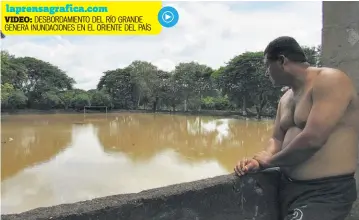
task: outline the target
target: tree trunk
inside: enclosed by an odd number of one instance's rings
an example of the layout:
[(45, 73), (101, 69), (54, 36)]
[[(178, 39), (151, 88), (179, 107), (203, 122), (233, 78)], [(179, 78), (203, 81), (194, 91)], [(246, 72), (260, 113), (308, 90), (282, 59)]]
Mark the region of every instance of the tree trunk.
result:
[(260, 106), (258, 105), (256, 105), (257, 119), (260, 120), (261, 118), (261, 110), (262, 110)]
[(246, 96), (243, 96), (242, 99), (243, 103), (242, 104), (242, 113), (243, 115), (247, 115), (247, 106), (246, 108), (247, 104)]
[(200, 98), (199, 102), (199, 106), (198, 110), (201, 111), (201, 106), (202, 96), (201, 92), (199, 92), (199, 96)]
[(257, 115), (257, 119), (261, 119), (262, 113), (262, 111), (266, 103), (266, 99), (263, 96), (263, 92), (259, 94), (258, 99), (258, 104), (256, 105)]
[(156, 99), (153, 103), (153, 112), (156, 112), (157, 108), (157, 104), (158, 98), (156, 98)]
[(140, 93), (138, 97), (137, 105), (136, 109), (139, 109), (141, 97)]

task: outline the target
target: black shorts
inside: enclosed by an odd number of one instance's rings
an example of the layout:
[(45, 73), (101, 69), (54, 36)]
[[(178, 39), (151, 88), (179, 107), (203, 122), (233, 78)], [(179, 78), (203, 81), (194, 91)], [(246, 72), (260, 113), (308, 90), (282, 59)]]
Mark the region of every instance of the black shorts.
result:
[(344, 175), (318, 179), (312, 180), (294, 180), (289, 178), (282, 174), (280, 185), (279, 197), (280, 199), (280, 220), (344, 220), (350, 212), (353, 204), (357, 197), (356, 180), (355, 182), (354, 174)]

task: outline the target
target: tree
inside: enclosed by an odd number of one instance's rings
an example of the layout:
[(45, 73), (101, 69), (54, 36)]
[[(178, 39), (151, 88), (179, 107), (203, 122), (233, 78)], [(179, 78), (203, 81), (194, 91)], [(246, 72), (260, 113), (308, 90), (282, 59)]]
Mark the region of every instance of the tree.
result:
[(42, 93), (37, 101), (38, 101), (38, 106), (42, 109), (50, 109), (60, 107), (62, 103), (60, 98), (56, 93), (55, 91), (49, 91)]
[(74, 82), (74, 80), (66, 75), (66, 73), (57, 67), (47, 62), (42, 61), (32, 57), (24, 57), (20, 58), (16, 58), (16, 62), (25, 67), (26, 69), (26, 77), (22, 85), (22, 89), (29, 99), (30, 105), (35, 104), (34, 108), (41, 104), (41, 99), (43, 99), (42, 94), (48, 92), (55, 93), (63, 91), (72, 89)]
[(90, 97), (87, 93), (86, 91), (82, 90), (75, 90), (74, 92), (74, 96), (71, 101), (72, 105), (73, 108), (77, 110), (84, 109), (85, 106), (89, 106), (91, 105), (91, 101)]
[(250, 82), (249, 78), (253, 76), (249, 75), (256, 70), (250, 62), (251, 61), (252, 53), (247, 53), (235, 57), (229, 61), (226, 66), (221, 72), (220, 79), (221, 86), (224, 94), (228, 96), (231, 102), (233, 102), (237, 107), (242, 106), (242, 114), (247, 115), (248, 111), (249, 87), (249, 82)]
[(12, 85), (8, 83), (5, 83), (1, 85), (1, 102), (2, 108), (9, 108), (13, 110), (19, 108), (24, 108), (26, 104), (27, 100), (27, 98), (22, 91), (14, 88), (13, 85)]
[(263, 108), (267, 103), (270, 100), (269, 97), (276, 93), (272, 93), (277, 89), (279, 92), (279, 88), (274, 88), (268, 78), (264, 76), (265, 70), (263, 62), (263, 52), (246, 52), (233, 58), (221, 72), (220, 76), (221, 78), (221, 83), (224, 94), (228, 95), (231, 101), (242, 107), (242, 114), (247, 115), (252, 112), (248, 108), (254, 107), (256, 110), (256, 114), (259, 119), (261, 117)]
[(170, 106), (173, 112), (176, 111), (176, 106), (180, 104), (183, 100), (183, 97), (180, 92), (181, 88), (179, 81), (174, 78), (173, 75), (172, 76), (166, 79), (165, 80), (162, 86), (163, 90), (163, 101), (165, 105)]
[(72, 106), (72, 103), (75, 93), (73, 90), (66, 90), (68, 91), (64, 91), (60, 93), (59, 94), (59, 98), (61, 102), (65, 109), (67, 109)]
[(134, 101), (137, 103), (136, 108), (138, 108), (142, 104), (146, 106), (147, 104), (155, 101), (154, 95), (155, 91), (156, 83), (158, 83), (158, 78), (157, 74), (158, 70), (157, 67), (150, 63), (145, 61), (138, 61), (138, 60), (133, 62), (127, 67), (130, 72), (131, 77), (130, 77), (133, 90), (132, 93), (132, 97), (136, 99)]
[(90, 97), (91, 106), (105, 106), (111, 108), (112, 106), (111, 96), (104, 91), (102, 90), (89, 90), (88, 93)]
[(200, 64), (196, 62), (191, 62), (189, 63), (180, 63), (175, 67), (174, 74), (174, 79), (179, 85), (179, 95), (181, 95), (184, 101), (185, 111), (189, 110), (188, 109), (189, 100), (192, 99), (192, 102), (198, 101), (196, 103), (191, 103), (194, 108), (200, 107), (200, 100), (204, 93), (208, 92), (211, 87), (211, 81), (210, 77), (213, 71), (210, 67)]
[(43, 108), (47, 109), (61, 106), (61, 100), (58, 96), (58, 93), (72, 89), (74, 82), (72, 78), (66, 75), (66, 73), (57, 67), (47, 62), (31, 57), (16, 57), (10, 54), (6, 51), (1, 51), (1, 62), (2, 84), (10, 84), (17, 92), (18, 97), (23, 96), (19, 94), (25, 95), (26, 97), (28, 107)]
[(27, 76), (27, 70), (25, 66), (18, 62), (18, 60), (12, 55), (11, 55), (6, 51), (1, 51), (1, 83), (3, 84), (7, 83), (12, 85), (15, 89), (22, 89), (22, 88)]
[(26, 106), (27, 98), (23, 92), (19, 90), (15, 90), (13, 93), (12, 92), (8, 98), (8, 99), (7, 103), (8, 107), (14, 110), (15, 109), (21, 109), (25, 107)]
[(156, 77), (153, 78), (152, 81), (151, 85), (152, 89), (151, 88), (153, 98), (152, 99), (153, 103), (152, 104), (152, 109), (154, 112), (157, 111), (158, 106), (162, 104), (166, 104), (167, 95), (166, 97), (166, 95), (170, 88), (170, 79), (172, 76), (168, 72), (160, 70), (157, 70)]
[[(282, 93), (279, 88), (273, 86), (268, 78), (264, 76), (263, 52), (246, 52), (236, 56), (227, 63), (216, 70), (197, 62), (178, 63), (173, 71), (167, 72), (159, 69), (151, 63), (146, 61), (136, 60), (126, 67), (105, 71), (97, 84), (97, 88), (87, 91), (73, 88), (75, 81), (57, 66), (33, 57), (16, 57), (5, 51), (1, 51), (1, 64), (2, 78), (1, 87), (2, 91), (1, 102), (3, 109), (12, 108), (40, 108), (44, 109), (63, 108), (67, 109), (71, 108), (80, 109), (87, 105), (98, 106), (107, 106), (111, 108), (132, 109), (150, 109), (154, 112), (163, 108), (175, 111), (183, 107), (184, 111), (205, 109), (228, 110), (241, 110), (241, 114), (260, 118), (264, 115), (275, 115), (279, 98)], [(302, 46), (310, 64), (314, 66), (321, 66), (321, 46)]]
[(314, 46), (310, 47), (306, 46), (302, 46), (302, 48), (307, 58), (309, 64), (313, 66), (321, 66), (321, 46)]
[(6, 105), (8, 101), (8, 99), (10, 96), (15, 90), (12, 84), (6, 83), (5, 83), (1, 85), (1, 104), (5, 106), (6, 106)]
[(131, 109), (135, 106), (133, 94), (134, 89), (134, 85), (131, 80), (131, 74), (129, 68), (119, 69), (106, 71), (102, 77), (101, 77), (97, 87), (97, 89), (105, 92), (111, 96), (112, 102), (115, 108)]

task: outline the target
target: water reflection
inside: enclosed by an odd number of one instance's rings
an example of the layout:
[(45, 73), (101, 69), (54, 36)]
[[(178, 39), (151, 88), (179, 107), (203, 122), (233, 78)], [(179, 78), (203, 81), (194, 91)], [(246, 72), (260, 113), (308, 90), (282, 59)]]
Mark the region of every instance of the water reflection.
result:
[(145, 160), (152, 157), (162, 150), (167, 149), (172, 149), (177, 152), (189, 162), (214, 159), (229, 171), (233, 171), (233, 164), (241, 157), (245, 155), (250, 155), (261, 149), (269, 137), (272, 121), (257, 122), (253, 121), (243, 121), (232, 119), (215, 119), (211, 117), (178, 116), (168, 115), (120, 115), (110, 122), (108, 126), (99, 126), (98, 135), (105, 151), (110, 153), (115, 151), (125, 152), (132, 160)]
[(2, 121), (1, 142), (2, 140), (1, 149), (1, 179), (4, 180), (10, 177), (25, 168), (48, 160), (67, 147), (71, 141), (71, 123), (65, 123), (50, 117), (50, 118), (35, 116), (30, 121), (29, 116), (19, 116), (17, 117), (12, 117), (11, 121)]
[[(226, 119), (216, 119), (209, 117), (192, 117), (167, 115), (125, 114), (111, 114), (106, 118), (101, 115), (86, 116), (85, 121), (82, 115), (58, 115), (42, 116), (43, 125), (38, 124), (39, 120), (18, 118), (3, 122), (2, 139), (14, 135), (10, 151), (10, 145), (2, 144), (2, 170), (7, 178), (2, 179), (2, 213), (10, 213), (19, 212), (38, 207), (78, 201), (114, 194), (136, 192), (147, 189), (176, 183), (190, 181), (232, 172), (233, 166), (237, 159), (244, 155), (253, 153), (263, 146), (262, 142), (267, 140), (272, 122), (255, 122)], [(17, 167), (15, 172), (10, 172), (12, 166)]]

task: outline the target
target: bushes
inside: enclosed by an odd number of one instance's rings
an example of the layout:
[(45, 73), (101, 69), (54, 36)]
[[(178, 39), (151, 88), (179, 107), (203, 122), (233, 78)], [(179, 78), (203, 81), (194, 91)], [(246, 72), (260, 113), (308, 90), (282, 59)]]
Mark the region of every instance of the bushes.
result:
[(20, 90), (14, 88), (13, 85), (9, 84), (10, 83), (6, 83), (1, 85), (1, 102), (2, 108), (11, 109), (21, 109), (25, 108), (27, 101), (28, 100), (24, 93)]
[(203, 109), (214, 110), (226, 110), (234, 108), (231, 105), (227, 96), (222, 96), (214, 97), (208, 96), (201, 99), (201, 106)]

